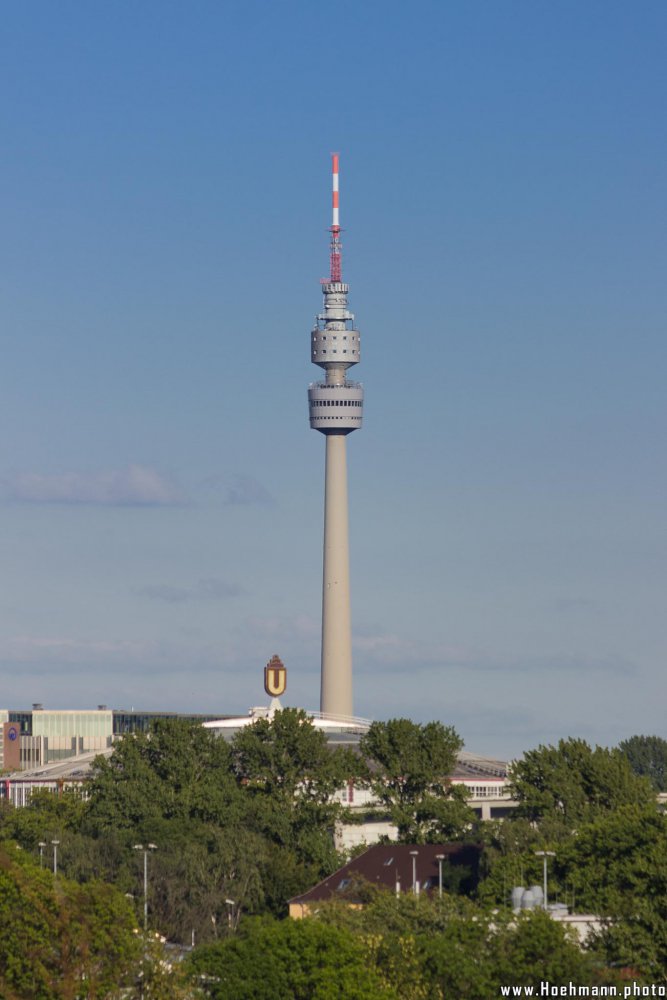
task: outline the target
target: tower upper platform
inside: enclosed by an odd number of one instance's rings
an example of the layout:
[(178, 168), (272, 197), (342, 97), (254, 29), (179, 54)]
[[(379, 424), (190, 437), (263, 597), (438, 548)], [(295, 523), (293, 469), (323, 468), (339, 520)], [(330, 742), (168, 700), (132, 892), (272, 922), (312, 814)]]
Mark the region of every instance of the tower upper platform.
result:
[(354, 315), (348, 309), (347, 295), (349, 287), (346, 283), (325, 282), (322, 286), (324, 297), (324, 310), (316, 318), (316, 322), (311, 334), (311, 361), (326, 370), (340, 368), (345, 370), (360, 361), (360, 334), (354, 327)]
[(347, 434), (361, 427), (363, 410), (363, 388), (360, 383), (347, 381), (347, 370), (360, 361), (360, 335), (354, 324), (354, 316), (348, 307), (349, 285), (342, 280), (342, 264), (339, 217), (338, 186), (338, 155), (333, 153), (333, 223), (331, 227), (330, 265), (330, 278), (321, 282), (324, 301), (323, 311), (316, 316), (316, 321), (311, 333), (311, 361), (325, 370), (325, 381), (312, 383), (308, 390), (310, 427), (326, 434)]

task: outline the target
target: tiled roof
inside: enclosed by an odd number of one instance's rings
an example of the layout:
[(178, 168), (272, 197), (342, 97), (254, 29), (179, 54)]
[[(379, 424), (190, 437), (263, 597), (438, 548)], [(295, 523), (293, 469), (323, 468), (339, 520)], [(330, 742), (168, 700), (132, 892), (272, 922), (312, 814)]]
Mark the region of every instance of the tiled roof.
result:
[(476, 870), (481, 849), (478, 845), (453, 843), (423, 845), (397, 844), (375, 845), (356, 857), (308, 891), (291, 899), (289, 903), (309, 903), (337, 898), (343, 894), (347, 902), (355, 902), (347, 890), (354, 889), (355, 881), (361, 879), (372, 885), (385, 887), (395, 893), (398, 882), (401, 892), (411, 892), (413, 879), (413, 856), (411, 852), (416, 851), (416, 878), (422, 890), (429, 891), (438, 890), (439, 868), (437, 854), (445, 855), (443, 865), (466, 865)]

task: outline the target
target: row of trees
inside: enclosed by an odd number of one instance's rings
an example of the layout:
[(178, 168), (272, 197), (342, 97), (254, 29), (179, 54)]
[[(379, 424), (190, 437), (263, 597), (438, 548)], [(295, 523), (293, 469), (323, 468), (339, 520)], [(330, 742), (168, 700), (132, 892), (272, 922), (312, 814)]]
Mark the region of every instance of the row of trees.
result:
[[(98, 899), (100, 928), (112, 918), (109, 906), (126, 914), (142, 910), (142, 858), (132, 847), (139, 843), (157, 843), (158, 849), (150, 858), (149, 921), (171, 940), (201, 945), (191, 958), (189, 987), (170, 984), (173, 997), (199, 987), (212, 996), (262, 996), (255, 971), (266, 935), (273, 942), (268, 996), (326, 996), (326, 977), (317, 986), (302, 969), (300, 994), (289, 976), (298, 968), (289, 957), (302, 946), (309, 955), (321, 930), (299, 930), (279, 919), (289, 898), (331, 873), (342, 861), (334, 849), (333, 826), (346, 814), (333, 795), (351, 778), (374, 789), (378, 813), (395, 821), (403, 843), (466, 839), (483, 845), (482, 874), (474, 899), (431, 914), (428, 901), (375, 900), (362, 914), (324, 906), (316, 919), (335, 928), (351, 968), (365, 969), (366, 996), (490, 996), (502, 979), (501, 945), (511, 953), (515, 944), (538, 963), (564, 950), (563, 969), (582, 961), (577, 976), (591, 976), (608, 967), (630, 967), (661, 981), (667, 968), (667, 822), (655, 803), (659, 743), (650, 747), (651, 774), (636, 773), (646, 766), (645, 737), (611, 750), (568, 740), (529, 752), (511, 768), (512, 793), (520, 807), (503, 823), (478, 823), (460, 786), (450, 786), (444, 775), (450, 774), (462, 743), (451, 727), (405, 720), (375, 723), (362, 741), (360, 754), (330, 747), (305, 716), (290, 709), (238, 732), (229, 745), (202, 728), (174, 721), (159, 723), (151, 734), (121, 739), (110, 758), (97, 759), (86, 800), (72, 794), (35, 796), (29, 808), (0, 810), (0, 838), (16, 885), (20, 870), (37, 879), (34, 894), (15, 889), (18, 926), (29, 927), (35, 900), (52, 874), (38, 869), (38, 842), (59, 839), (60, 884), (79, 887), (88, 900)], [(556, 925), (534, 915), (516, 924), (507, 907), (511, 886), (541, 881), (541, 862), (535, 850), (551, 850), (550, 895), (610, 919), (593, 952), (584, 956), (564, 936), (557, 948), (546, 932), (563, 935)], [(21, 969), (11, 955), (31, 950), (10, 936), (3, 945), (0, 937), (0, 987), (8, 969)], [(97, 911), (89, 901), (87, 917), (73, 918), (68, 910), (50, 910), (53, 927), (92, 924)], [(393, 962), (423, 970), (412, 977), (422, 993), (398, 986)], [(464, 955), (486, 969), (474, 985), (461, 986), (467, 975)], [(6, 997), (52, 997), (30, 990), (20, 976)], [(71, 996), (113, 996), (86, 971), (89, 992)], [(130, 947), (109, 962), (114, 971), (134, 964)], [(427, 950), (428, 926), (438, 927), (439, 954)], [(247, 993), (241, 992), (231, 968), (245, 969)], [(81, 953), (95, 954), (91, 944), (81, 944)], [(279, 970), (281, 954), (292, 972)], [(224, 983), (219, 974), (219, 962), (228, 970)], [(475, 937), (486, 927), (484, 945)], [(37, 932), (48, 939), (47, 923)]]
[(541, 911), (514, 916), (509, 912), (495, 912), (463, 899), (401, 897), (379, 892), (361, 911), (339, 902), (322, 905), (316, 917), (298, 921), (247, 920), (238, 935), (194, 951), (188, 963), (189, 970), (206, 982), (207, 995), (216, 1000), (351, 1000), (488, 1000), (501, 995), (501, 986), (539, 983), (610, 984), (618, 981), (618, 974), (606, 968), (598, 955), (582, 951), (565, 928)]
[(201, 727), (174, 720), (158, 722), (150, 735), (140, 734), (120, 740), (111, 757), (96, 760), (85, 801), (72, 793), (61, 797), (35, 796), (31, 807), (0, 816), (0, 832), (35, 852), (40, 841), (60, 840), (59, 857), (63, 873), (79, 882), (100, 879), (112, 882), (128, 893), (137, 893), (142, 859), (131, 848), (138, 843), (155, 843), (159, 848), (151, 857), (151, 908), (156, 925), (173, 941), (212, 940), (229, 920), (225, 899), (235, 900), (235, 920), (243, 912), (285, 914), (287, 900), (331, 873), (342, 862), (335, 849), (333, 831), (344, 810), (334, 796), (350, 779), (373, 786), (381, 814), (392, 817), (404, 841), (445, 840), (460, 837), (475, 820), (461, 789), (449, 786), (443, 776), (451, 772), (462, 742), (453, 730), (438, 723), (419, 726), (403, 720), (375, 724), (364, 739), (360, 755), (345, 748), (330, 748), (323, 733), (313, 727), (303, 712), (289, 709), (240, 730), (229, 744)]

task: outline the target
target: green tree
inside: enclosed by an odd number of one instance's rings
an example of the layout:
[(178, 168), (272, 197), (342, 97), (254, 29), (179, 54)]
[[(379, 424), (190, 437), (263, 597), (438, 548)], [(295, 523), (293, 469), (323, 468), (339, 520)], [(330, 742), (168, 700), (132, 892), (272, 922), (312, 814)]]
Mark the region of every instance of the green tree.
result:
[(422, 843), (458, 838), (474, 823), (475, 815), (466, 804), (467, 793), (464, 788), (449, 781), (463, 743), (454, 729), (435, 722), (422, 725), (406, 719), (396, 719), (372, 724), (360, 743), (361, 754), (368, 764), (367, 781), (379, 802), (386, 808), (397, 827), (399, 842)]
[(54, 794), (50, 791), (38, 790), (33, 792), (27, 807), (17, 808), (7, 805), (0, 812), (0, 839), (16, 840), (24, 849), (36, 852), (40, 841), (62, 840), (68, 833), (79, 828), (85, 808), (85, 803), (79, 791), (75, 789), (65, 789), (61, 794)]
[(130, 734), (119, 740), (109, 758), (97, 757), (88, 787), (88, 803), (83, 822), (96, 834), (112, 831), (127, 830), (149, 839), (161, 821), (175, 819), (227, 823), (240, 816), (240, 799), (232, 771), (229, 745), (200, 725), (180, 720), (158, 720), (149, 734)]
[(84, 842), (63, 844), (63, 867), (83, 880), (102, 873), (136, 896), (137, 907), (141, 905), (141, 855), (132, 850), (134, 844), (152, 842), (159, 846), (150, 858), (150, 923), (174, 940), (189, 941), (194, 930), (197, 941), (212, 940), (227, 931), (226, 897), (235, 900), (235, 920), (243, 913), (283, 912), (287, 898), (303, 890), (336, 867), (339, 861), (333, 845), (332, 828), (339, 809), (332, 801), (332, 794), (347, 778), (357, 759), (348, 753), (334, 752), (304, 714), (290, 709), (242, 730), (231, 745), (199, 726), (174, 720), (158, 723), (150, 733), (122, 738), (109, 759), (97, 759), (78, 835)]
[[(160, 847), (150, 856), (149, 903), (151, 926), (157, 928), (172, 941), (189, 942), (194, 934), (196, 941), (202, 943), (227, 933), (229, 912), (225, 899), (234, 899), (233, 918), (236, 923), (243, 913), (263, 911), (265, 904), (265, 873), (270, 864), (270, 846), (259, 834), (241, 827), (222, 827), (211, 824), (190, 824), (186, 826), (173, 822), (165, 825), (159, 839)], [(143, 857), (138, 851), (135, 858), (136, 887), (139, 891)], [(143, 898), (140, 890), (136, 901), (141, 906)]]
[(636, 806), (626, 806), (598, 818), (595, 822), (581, 826), (567, 848), (561, 849), (556, 860), (560, 875), (574, 893), (578, 909), (608, 917), (608, 924), (600, 939), (610, 963), (637, 967), (650, 979), (664, 980), (667, 967), (667, 818), (653, 806), (643, 809)]
[(339, 902), (320, 906), (317, 915), (309, 918), (350, 931), (366, 942), (369, 963), (373, 964), (383, 981), (393, 983), (401, 999), (427, 997), (431, 1000), (442, 997), (452, 1000), (483, 1000), (500, 995), (501, 985), (531, 984), (547, 978), (555, 984), (589, 983), (597, 977), (597, 957), (582, 952), (569, 930), (541, 910), (515, 916), (512, 912), (486, 909), (464, 898), (405, 895), (397, 898), (392, 893), (380, 892), (362, 910), (353, 910)]
[(659, 792), (667, 791), (667, 740), (657, 736), (645, 736), (635, 735), (621, 742), (618, 748), (627, 758), (634, 773), (639, 776), (647, 778), (655, 790)]
[(592, 981), (601, 980), (596, 957), (580, 949), (574, 932), (568, 927), (556, 921), (541, 908), (509, 918), (490, 937), (489, 959), (498, 987), (492, 995), (500, 995), (500, 987), (518, 984), (531, 985), (546, 979), (552, 986), (567, 986), (571, 983), (588, 986)]
[(313, 920), (294, 921), (289, 919), (281, 921), (252, 918), (243, 923), (240, 933), (216, 944), (196, 949), (187, 962), (194, 982), (201, 983), (207, 995), (214, 1000), (340, 1000), (397, 1000), (397, 995), (391, 986), (384, 984), (375, 969), (369, 966), (366, 948), (362, 939), (343, 929), (328, 926)]
[(247, 818), (276, 844), (293, 850), (304, 863), (314, 866), (319, 874), (333, 870), (338, 860), (333, 848), (332, 829), (341, 808), (332, 799), (333, 795), (349, 778), (352, 770), (358, 767), (355, 757), (347, 751), (329, 748), (325, 733), (316, 729), (302, 710), (287, 709), (275, 713), (271, 719), (261, 719), (236, 733), (232, 742), (233, 765), (238, 781), (248, 800)]
[(0, 847), (0, 996), (9, 1000), (102, 1000), (132, 979), (140, 951), (133, 915), (126, 899), (113, 886), (96, 883), (80, 886), (35, 865), (34, 861), (15, 845), (6, 843)]
[[(556, 817), (546, 816), (539, 825), (522, 816), (513, 815), (502, 821), (478, 822), (474, 835), (482, 847), (480, 867), (481, 878), (477, 887), (476, 898), (484, 904), (510, 905), (512, 887), (519, 886), (541, 885), (543, 878), (543, 862), (541, 857), (536, 856), (536, 851), (547, 849), (558, 853), (563, 845), (569, 844), (573, 833)], [(552, 861), (548, 863), (549, 899), (554, 901), (562, 898), (568, 887), (561, 885)]]
[[(367, 901), (362, 908), (352, 907), (341, 898), (320, 902), (317, 909), (317, 919), (321, 922), (363, 933), (378, 934), (384, 933), (437, 935), (443, 932), (450, 921), (460, 918), (469, 919), (477, 918), (482, 912), (481, 908), (466, 898), (443, 893), (442, 898), (437, 895), (404, 893), (397, 897), (395, 893), (385, 888), (379, 888), (371, 883), (366, 883), (367, 891), (364, 895)], [(360, 894), (358, 885), (353, 893), (357, 899)]]
[(626, 756), (619, 749), (593, 748), (582, 739), (559, 740), (558, 746), (541, 746), (525, 753), (522, 759), (513, 763), (510, 772), (510, 792), (519, 802), (517, 816), (525, 816), (535, 823), (550, 819), (558, 820), (563, 827), (571, 829), (604, 813), (628, 804), (645, 805), (654, 800), (649, 781), (634, 775)]
[(220, 927), (227, 927), (226, 897), (235, 899), (236, 913), (263, 908), (264, 895), (261, 883), (264, 863), (268, 868), (268, 844), (248, 827), (246, 794), (236, 781), (229, 744), (197, 724), (176, 720), (159, 721), (148, 734), (128, 735), (118, 742), (110, 758), (97, 758), (89, 788), (89, 799), (82, 817), (81, 831), (82, 843), (63, 845), (63, 868), (83, 880), (101, 872), (127, 891), (135, 895), (137, 910), (143, 905), (142, 854), (133, 850), (133, 844), (153, 842), (159, 849), (150, 855), (149, 902), (150, 923), (174, 940), (190, 941), (193, 931), (198, 940), (214, 939)]

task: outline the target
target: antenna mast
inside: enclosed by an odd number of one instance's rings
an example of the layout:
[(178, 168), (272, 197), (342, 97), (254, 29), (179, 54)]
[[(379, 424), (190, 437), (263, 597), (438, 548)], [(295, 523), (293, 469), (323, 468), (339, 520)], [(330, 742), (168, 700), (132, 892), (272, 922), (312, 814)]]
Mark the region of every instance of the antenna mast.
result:
[(342, 280), (342, 246), (340, 238), (339, 211), (339, 153), (332, 153), (332, 225), (330, 229), (331, 236), (330, 247), (330, 282), (339, 284)]

